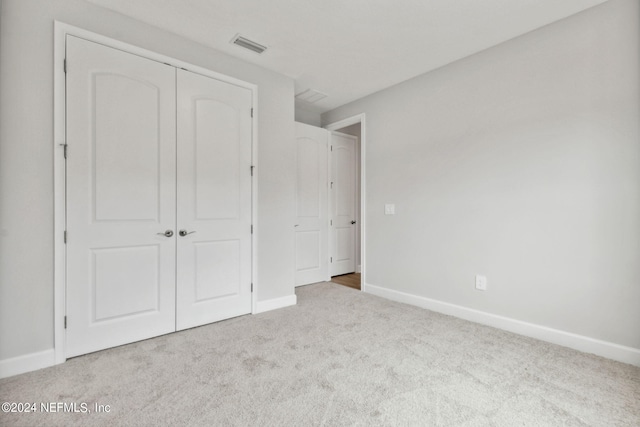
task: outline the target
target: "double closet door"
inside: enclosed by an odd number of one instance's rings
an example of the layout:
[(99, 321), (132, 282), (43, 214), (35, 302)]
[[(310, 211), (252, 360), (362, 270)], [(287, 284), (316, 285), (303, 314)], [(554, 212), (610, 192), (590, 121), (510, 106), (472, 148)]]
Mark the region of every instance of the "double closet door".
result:
[(70, 357), (244, 314), (251, 312), (251, 120), (252, 95), (251, 90), (68, 35), (66, 49), (67, 156), (66, 165), (67, 278), (66, 293), (66, 356)]

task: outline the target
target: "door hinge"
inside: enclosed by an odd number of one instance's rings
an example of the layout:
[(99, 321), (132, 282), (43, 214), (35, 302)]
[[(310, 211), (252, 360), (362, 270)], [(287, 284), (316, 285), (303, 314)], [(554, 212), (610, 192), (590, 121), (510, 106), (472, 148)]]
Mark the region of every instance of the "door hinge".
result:
[(253, 283), (251, 283), (251, 292), (253, 292)]
[(251, 225), (251, 234), (253, 234), (253, 225)]
[(254, 170), (255, 166), (251, 165), (253, 166), (250, 166), (250, 171), (252, 177), (254, 174)]
[(332, 226), (333, 225), (333, 221), (331, 219), (330, 221), (330, 225)]
[(67, 159), (68, 149), (68, 144), (64, 143), (66, 144), (63, 144), (63, 154), (65, 159)]
[(332, 144), (330, 147), (330, 151), (333, 151), (333, 147)]
[(255, 109), (251, 108), (251, 115), (252, 119), (254, 115), (254, 110)]
[(64, 242), (66, 245), (67, 241), (67, 232), (65, 229), (64, 234)]
[(333, 184), (335, 183), (331, 182), (330, 185), (330, 189), (333, 189)]
[(64, 319), (64, 329), (67, 329), (67, 317), (65, 314)]
[(331, 264), (333, 261), (331, 256), (330, 259)]
[(66, 57), (63, 62), (63, 68), (65, 75), (67, 72), (67, 62)]

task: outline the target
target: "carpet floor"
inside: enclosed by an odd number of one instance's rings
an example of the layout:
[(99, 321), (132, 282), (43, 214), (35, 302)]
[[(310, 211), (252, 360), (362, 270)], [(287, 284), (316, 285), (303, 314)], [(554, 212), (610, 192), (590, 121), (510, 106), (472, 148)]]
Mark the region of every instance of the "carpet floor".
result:
[[(335, 426), (430, 425), (473, 426), (640, 426), (640, 368), (591, 355), (377, 297), (329, 282), (297, 288), (298, 305), (257, 315), (245, 316), (71, 359), (61, 365), (0, 380), (0, 398), (2, 402), (36, 403), (36, 413), (0, 413), (0, 426), (179, 426), (186, 425), (219, 426)], [(40, 403), (51, 406), (60, 412), (43, 412)], [(96, 412), (96, 405), (109, 405), (109, 412)], [(64, 412), (63, 402), (78, 412)]]

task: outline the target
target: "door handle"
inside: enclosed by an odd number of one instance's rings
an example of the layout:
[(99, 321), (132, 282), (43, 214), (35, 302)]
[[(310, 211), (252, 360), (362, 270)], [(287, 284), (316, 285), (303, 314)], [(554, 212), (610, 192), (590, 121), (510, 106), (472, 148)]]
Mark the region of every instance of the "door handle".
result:
[(192, 231), (188, 232), (184, 229), (179, 231), (179, 235), (182, 237), (187, 236), (187, 235), (195, 233), (197, 231)]
[(167, 237), (172, 237), (174, 233), (173, 232), (172, 230), (167, 230), (163, 233), (157, 233), (157, 235), (161, 235)]
[(356, 224), (356, 222), (357, 221), (353, 220), (352, 219), (351, 224)]

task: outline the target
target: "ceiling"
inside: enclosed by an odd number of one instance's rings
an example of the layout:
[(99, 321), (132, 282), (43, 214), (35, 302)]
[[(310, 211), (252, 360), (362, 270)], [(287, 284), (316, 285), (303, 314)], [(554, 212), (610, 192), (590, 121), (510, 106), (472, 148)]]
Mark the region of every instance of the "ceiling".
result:
[[(86, 0), (98, 5), (161, 28), (233, 56), (288, 76), (295, 80), (296, 94), (310, 88), (328, 94), (326, 98), (312, 104), (297, 100), (296, 107), (312, 112), (321, 113), (444, 65), (604, 2), (608, 0)], [(231, 44), (230, 40), (238, 33), (269, 48), (259, 55)]]

